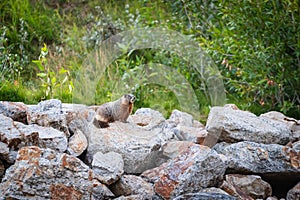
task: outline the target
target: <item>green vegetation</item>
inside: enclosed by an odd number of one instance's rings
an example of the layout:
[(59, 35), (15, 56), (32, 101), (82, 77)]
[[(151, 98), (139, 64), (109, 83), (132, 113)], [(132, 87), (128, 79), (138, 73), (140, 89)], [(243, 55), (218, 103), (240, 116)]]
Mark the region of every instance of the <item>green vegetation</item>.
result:
[[(125, 30), (142, 27), (165, 27), (189, 36), (201, 46), (212, 58), (218, 67), (224, 79), (228, 103), (235, 103), (241, 108), (258, 114), (272, 110), (277, 110), (299, 119), (300, 113), (300, 8), (299, 1), (291, 0), (277, 1), (279, 0), (261, 1), (181, 0), (164, 1), (160, 0), (110, 1), (57, 0), (53, 1), (29, 0), (9, 0), (0, 2), (0, 100), (21, 101), (28, 103), (35, 103), (41, 100), (51, 98), (58, 98), (65, 102), (72, 102), (73, 81), (85, 58), (93, 49), (98, 47), (106, 39)], [(186, 78), (196, 93), (200, 105), (200, 109), (204, 116), (208, 114), (210, 103), (203, 82), (192, 68), (189, 63), (173, 53), (157, 49), (144, 49), (125, 53), (109, 67), (99, 81), (95, 103), (100, 104), (114, 99), (112, 92), (117, 85), (118, 80), (129, 76), (134, 77), (138, 66), (151, 63), (161, 63), (174, 69)], [(138, 81), (134, 88), (130, 88), (128, 92), (133, 92), (137, 97), (136, 109), (140, 107), (150, 107), (160, 110), (167, 116), (174, 109), (180, 109), (176, 95), (168, 88), (154, 84), (143, 84)]]

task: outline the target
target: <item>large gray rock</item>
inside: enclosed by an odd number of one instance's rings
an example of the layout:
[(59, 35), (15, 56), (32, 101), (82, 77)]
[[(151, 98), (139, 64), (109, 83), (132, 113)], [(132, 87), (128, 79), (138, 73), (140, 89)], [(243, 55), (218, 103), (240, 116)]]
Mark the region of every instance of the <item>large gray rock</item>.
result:
[[(110, 127), (106, 128), (99, 128), (93, 123), (85, 119), (78, 121), (74, 121), (72, 127), (83, 127), (79, 124), (88, 124), (88, 128), (83, 131), (87, 138), (89, 145), (87, 151), (87, 162), (91, 163), (94, 154), (98, 152), (106, 153), (112, 151), (121, 154), (124, 160), (124, 169), (126, 173), (141, 173), (144, 171), (155, 167), (166, 161), (168, 157), (162, 154), (162, 150), (161, 147), (168, 142), (178, 140), (175, 134), (182, 136), (182, 140), (190, 140), (194, 142), (199, 142), (200, 138), (204, 138), (206, 134), (201, 124), (193, 119), (192, 115), (178, 111), (173, 111), (173, 117), (167, 120), (157, 111), (147, 108), (143, 108), (136, 111), (136, 113), (128, 118), (129, 123), (115, 122), (110, 124)], [(183, 124), (194, 126), (190, 128)]]
[(300, 199), (300, 181), (298, 184), (293, 187), (293, 188), (288, 191), (287, 195), (286, 200), (293, 200)]
[(113, 193), (117, 196), (121, 196), (138, 195), (138, 196), (141, 200), (145, 200), (152, 199), (152, 198), (155, 194), (153, 188), (151, 184), (145, 181), (140, 177), (132, 175), (124, 175), (120, 180), (113, 185), (112, 185), (111, 189)]
[(210, 193), (200, 192), (198, 193), (189, 193), (181, 195), (173, 199), (174, 200), (216, 200), (220, 199), (225, 200), (235, 200), (237, 199), (229, 195), (217, 193)]
[(233, 174), (229, 174), (225, 176), (225, 180), (221, 186), (222, 189), (231, 195), (236, 197), (241, 200), (246, 199), (266, 199), (266, 198), (271, 196), (272, 194), (272, 189), (269, 183), (266, 182), (262, 180), (260, 176), (254, 175), (245, 175)]
[(121, 155), (117, 153), (113, 152), (109, 152), (105, 154), (100, 153), (102, 152), (97, 152), (94, 156), (93, 158), (92, 167), (95, 177), (96, 178), (101, 182), (107, 185), (110, 185), (115, 182), (118, 181), (123, 174), (124, 172), (124, 162)]
[(38, 147), (33, 146), (29, 147), (25, 147), (19, 150), (16, 163), (7, 170), (5, 176), (0, 185), (0, 192), (2, 195), (0, 199), (56, 199), (102, 199), (114, 196), (107, 187), (95, 179), (93, 179), (93, 172), (81, 161), (77, 158), (64, 153), (59, 153), (50, 149), (42, 149)]
[(225, 155), (228, 159), (228, 170), (232, 173), (239, 173), (243, 174), (247, 173), (254, 174), (276, 174), (277, 176), (282, 175), (288, 174), (296, 176), (300, 176), (300, 170), (296, 168), (292, 165), (291, 159), (288, 153), (293, 150), (289, 147), (276, 144), (262, 144), (251, 142), (238, 142), (240, 143), (231, 144), (219, 143), (213, 148), (220, 153)]
[(146, 130), (152, 130), (155, 128), (157, 128), (163, 126), (166, 120), (161, 113), (155, 110), (148, 108), (140, 108), (132, 115), (128, 118), (128, 121), (137, 125), (141, 127)]
[(209, 148), (208, 147), (194, 144), (194, 145), (190, 147), (172, 160), (166, 165), (158, 175), (160, 176), (155, 182), (155, 192), (161, 196), (165, 199), (170, 199), (174, 198), (179, 195), (187, 193), (198, 192), (202, 189), (207, 187), (211, 187), (215, 186), (222, 181), (226, 168), (227, 167), (221, 156), (214, 151)]
[(22, 140), (22, 143), (26, 146), (35, 145), (44, 148), (50, 148), (56, 150), (60, 152), (64, 152), (66, 150), (67, 146), (67, 139), (64, 133), (55, 129), (51, 127), (43, 127), (33, 124), (35, 125), (25, 125), (21, 123), (16, 122), (17, 123), (14, 123), (15, 127), (19, 132), (21, 136)]
[(1, 150), (1, 156), (9, 163), (11, 163), (16, 159), (12, 157), (17, 154), (11, 152), (7, 155), (7, 147), (11, 151), (16, 151), (22, 147), (27, 146), (35, 145), (44, 148), (50, 148), (56, 150), (60, 152), (64, 152), (67, 147), (67, 139), (64, 133), (50, 127), (43, 127), (36, 125), (26, 125), (22, 123), (12, 121), (12, 119), (0, 114), (0, 134)]
[(210, 111), (206, 126), (208, 133), (221, 141), (232, 143), (242, 141), (250, 141), (259, 143), (272, 144), (287, 144), (291, 140), (293, 140), (292, 132), (286, 123), (280, 121), (274, 120), (264, 117), (259, 117), (249, 112), (236, 109), (232, 109), (231, 107), (213, 107)]
[(28, 124), (35, 124), (46, 127), (52, 127), (60, 131), (64, 132), (67, 137), (71, 136), (70, 135), (67, 124), (66, 114), (63, 112), (62, 108), (62, 104), (60, 100), (55, 99), (51, 99), (51, 100), (42, 101), (37, 105), (33, 105), (29, 107), (28, 112), (27, 121), (28, 119)]
[(0, 114), (4, 114), (3, 115), (11, 118), (15, 121), (21, 122), (25, 124), (27, 124), (27, 113), (28, 107), (23, 103), (12, 102), (4, 101), (0, 101)]
[[(127, 173), (141, 173), (146, 170), (157, 166), (166, 161), (162, 153), (161, 148), (167, 141), (174, 140), (174, 133), (166, 132), (164, 128), (164, 121), (161, 117), (159, 120), (149, 121), (149, 123), (143, 122), (143, 125), (139, 123), (133, 123), (133, 119), (129, 120), (129, 123), (115, 122), (110, 124), (110, 127), (106, 128), (99, 128), (92, 123), (89, 123), (89, 132), (86, 133), (89, 145), (87, 151), (87, 162), (91, 163), (94, 154), (98, 152), (106, 153), (112, 151), (122, 155), (124, 162), (124, 171)], [(139, 116), (146, 115), (148, 119), (157, 115), (156, 111), (143, 109)], [(131, 117), (135, 119), (135, 115)]]

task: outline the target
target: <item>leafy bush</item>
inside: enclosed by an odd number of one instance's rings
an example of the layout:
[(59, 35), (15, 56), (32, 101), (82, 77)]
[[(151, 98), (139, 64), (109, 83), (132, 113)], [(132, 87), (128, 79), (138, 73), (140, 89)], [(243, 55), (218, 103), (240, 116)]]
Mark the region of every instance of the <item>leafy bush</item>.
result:
[[(48, 64), (47, 58), (46, 57), (48, 54), (48, 49), (46, 45), (46, 44), (43, 45), (45, 46), (41, 48), (41, 52), (38, 60), (33, 60), (33, 61), (37, 66), (38, 67), (40, 72), (36, 75), (40, 78), (42, 90), (44, 91), (44, 99), (51, 99), (55, 97), (59, 97), (59, 93), (61, 97), (62, 95), (63, 87), (67, 85), (67, 90), (63, 92), (71, 97), (71, 95), (74, 87), (73, 84), (70, 74), (69, 70), (65, 69), (64, 67), (60, 67), (60, 69), (55, 69), (57, 70), (52, 69)], [(57, 91), (59, 90), (60, 92)]]
[(173, 12), (179, 15), (190, 28), (195, 37), (208, 52), (218, 64), (224, 78), (229, 99), (238, 104), (244, 109), (250, 109), (258, 114), (270, 110), (278, 110), (293, 116), (300, 116), (300, 79), (298, 75), (300, 72), (300, 6), (298, 1), (287, 0), (285, 1), (278, 1), (274, 0), (270, 1), (193, 1), (189, 0), (185, 1), (173, 0)]

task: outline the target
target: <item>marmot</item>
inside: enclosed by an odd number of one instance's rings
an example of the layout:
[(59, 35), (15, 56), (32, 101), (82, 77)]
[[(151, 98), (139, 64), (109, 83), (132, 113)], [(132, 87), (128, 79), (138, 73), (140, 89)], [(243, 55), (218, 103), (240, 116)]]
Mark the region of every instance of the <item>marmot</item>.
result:
[(133, 108), (133, 105), (135, 100), (135, 96), (131, 94), (125, 94), (119, 99), (118, 100), (100, 105), (96, 111), (95, 119), (98, 123), (101, 128), (109, 127), (108, 123), (110, 123), (116, 121), (126, 122), (126, 121), (131, 113)]

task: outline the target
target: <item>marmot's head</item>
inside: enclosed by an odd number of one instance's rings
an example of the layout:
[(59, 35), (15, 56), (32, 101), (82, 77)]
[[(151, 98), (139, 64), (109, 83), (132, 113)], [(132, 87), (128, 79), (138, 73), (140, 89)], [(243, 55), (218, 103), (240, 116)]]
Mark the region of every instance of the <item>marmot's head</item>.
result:
[(133, 104), (136, 98), (134, 95), (130, 94), (126, 94), (124, 95), (123, 95), (122, 99), (122, 103), (125, 104)]

